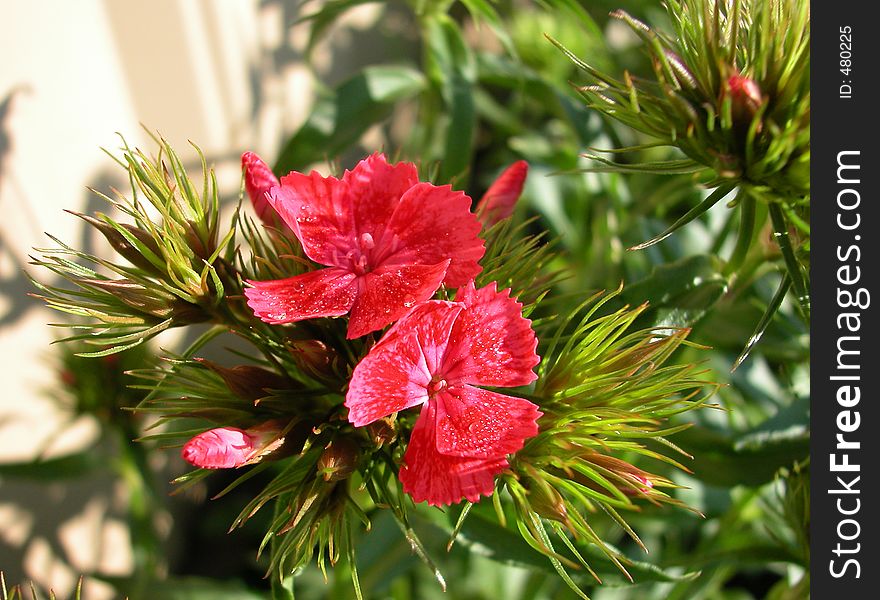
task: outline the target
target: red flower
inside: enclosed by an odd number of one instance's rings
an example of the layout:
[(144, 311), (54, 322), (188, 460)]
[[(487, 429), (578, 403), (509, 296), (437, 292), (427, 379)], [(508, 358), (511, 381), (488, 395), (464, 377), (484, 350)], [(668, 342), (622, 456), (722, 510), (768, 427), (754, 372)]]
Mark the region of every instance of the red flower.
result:
[(522, 304), (509, 297), (509, 290), (496, 293), (495, 284), (476, 290), (472, 281), (458, 291), (455, 302), (427, 301), (417, 306), (395, 324), (354, 369), (345, 403), (349, 410), (349, 420), (356, 426), (366, 425), (392, 413), (421, 404), (422, 409), (412, 433), (399, 475), (404, 489), (417, 502), (426, 501), (433, 505), (457, 503), (463, 498), (476, 502), (481, 495), (489, 496), (494, 488), (494, 476), (508, 466), (506, 456), (521, 449), (526, 439), (537, 434), (536, 420), (542, 414), (532, 402), (475, 387), (479, 385), (503, 387), (526, 385), (537, 378), (531, 369), (540, 361), (535, 352), (537, 340), (528, 320), (521, 316)]
[(361, 162), (341, 179), (292, 172), (268, 193), (268, 200), (300, 241), (307, 256), (315, 262), (329, 267), (282, 280), (249, 283), (254, 287), (245, 290), (249, 305), (263, 321), (278, 324), (319, 317), (350, 315), (347, 337), (352, 339), (380, 329), (398, 319), (415, 304), (431, 297), (442, 282), (452, 287), (462, 286), (482, 270), (477, 262), (486, 251), (478, 236), (480, 224), (470, 210), (471, 198), (446, 186), (439, 187), (418, 181), (416, 167), (410, 163), (389, 164), (383, 154), (374, 154)]
[(263, 223), (277, 227), (285, 227), (278, 215), (269, 203), (267, 193), (274, 187), (279, 185), (279, 181), (270, 168), (259, 156), (252, 152), (244, 152), (241, 158), (246, 190), (257, 215)]
[(507, 167), (493, 183), (478, 203), (476, 211), (479, 219), (487, 228), (512, 215), (516, 203), (522, 192), (528, 171), (528, 165), (526, 161), (520, 160)]
[(189, 463), (202, 468), (213, 469), (238, 467), (259, 462), (263, 457), (279, 448), (285, 441), (278, 421), (270, 421), (246, 430), (230, 427), (218, 428), (206, 431), (190, 439), (182, 449), (181, 456)]

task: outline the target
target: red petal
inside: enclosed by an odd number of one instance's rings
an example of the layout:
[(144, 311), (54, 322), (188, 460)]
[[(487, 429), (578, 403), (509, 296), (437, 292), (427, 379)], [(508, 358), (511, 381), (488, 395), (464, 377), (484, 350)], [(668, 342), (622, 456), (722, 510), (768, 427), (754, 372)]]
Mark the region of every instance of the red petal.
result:
[(440, 367), (447, 348), (452, 327), (458, 315), (464, 307), (461, 303), (435, 300), (430, 300), (417, 305), (393, 325), (372, 349), (380, 348), (403, 336), (415, 335), (424, 355), (428, 369), (431, 374), (439, 373)]
[(344, 315), (350, 310), (354, 302), (358, 287), (355, 274), (337, 268), (328, 268), (310, 272), (286, 279), (267, 281), (247, 281), (254, 287), (244, 289), (249, 305), (257, 316), (265, 322), (275, 324), (288, 323), (312, 318)]
[(427, 501), (431, 505), (446, 505), (460, 502), (463, 498), (476, 503), (481, 495), (490, 496), (494, 490), (494, 477), (509, 465), (504, 457), (488, 458), (464, 458), (442, 454), (437, 450), (435, 421), (436, 409), (434, 402), (428, 402), (424, 406), (411, 435), (399, 476), (404, 491), (412, 496), (415, 502)]
[(453, 328), (442, 371), (451, 384), (460, 383), (493, 386), (516, 386), (528, 384), (538, 378), (532, 370), (540, 361), (536, 353), (537, 339), (530, 326), (531, 321), (522, 317), (522, 304), (509, 297), (510, 289), (497, 293), (495, 282), (479, 290), (471, 282), (457, 291), (456, 301), (464, 303), (466, 307), (459, 316)]
[(521, 160), (514, 163), (504, 170), (501, 174), (493, 183), (478, 203), (476, 212), (485, 227), (489, 227), (502, 220), (511, 216), (514, 210), (516, 203), (522, 192), (528, 171), (528, 165), (526, 161)]
[(416, 304), (430, 298), (438, 288), (446, 272), (448, 261), (443, 261), (438, 264), (430, 265), (418, 264), (410, 265), (382, 266), (364, 275), (360, 280), (360, 290), (352, 308), (347, 335), (350, 340), (383, 328), (398, 319), (406, 313)]
[(275, 226), (282, 225), (281, 219), (269, 203), (266, 193), (272, 188), (279, 185), (279, 181), (270, 168), (259, 156), (252, 152), (244, 152), (241, 158), (244, 175), (245, 188), (257, 215), (263, 223)]
[(349, 408), (348, 420), (358, 427), (365, 425), (390, 414), (416, 405), (427, 400), (426, 386), (431, 377), (415, 334), (396, 338), (392, 343), (384, 345), (380, 348), (374, 347), (356, 367), (352, 375), (344, 406)]
[(188, 462), (198, 467), (212, 469), (237, 467), (246, 463), (254, 450), (253, 439), (244, 430), (228, 427), (206, 431), (190, 439), (184, 446), (181, 453), (183, 458)]
[(521, 449), (526, 439), (538, 433), (537, 419), (542, 415), (537, 406), (526, 400), (505, 395), (465, 385), (440, 391), (435, 397), (436, 405), (436, 442), (438, 451), (446, 455), (464, 457), (497, 458), (513, 453)]
[(389, 223), (385, 234), (377, 244), (375, 255), (381, 258), (381, 264), (435, 264), (447, 259), (452, 259), (443, 282), (452, 287), (459, 287), (482, 271), (478, 262), (485, 252), (484, 243), (478, 236), (482, 226), (470, 211), (471, 199), (462, 192), (452, 191), (450, 186), (437, 187), (429, 183), (419, 183), (404, 194)]
[(408, 163), (389, 164), (383, 154), (376, 153), (359, 162), (353, 170), (344, 174), (343, 180), (348, 186), (353, 201), (354, 215), (358, 235), (369, 232), (375, 241), (380, 238), (400, 199), (407, 190), (418, 183), (418, 174), (415, 164)]
[(359, 253), (348, 185), (344, 182), (332, 177), (324, 177), (314, 171), (309, 175), (293, 172), (281, 178), (280, 185), (269, 192), (268, 199), (273, 207), (292, 230), (301, 243), (306, 255), (312, 260), (323, 265), (347, 268), (351, 265), (351, 257)]

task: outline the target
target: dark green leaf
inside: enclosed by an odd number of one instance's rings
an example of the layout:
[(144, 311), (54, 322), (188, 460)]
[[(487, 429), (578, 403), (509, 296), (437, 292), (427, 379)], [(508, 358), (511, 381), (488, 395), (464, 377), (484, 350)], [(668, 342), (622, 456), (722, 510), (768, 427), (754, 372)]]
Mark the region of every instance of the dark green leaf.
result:
[(274, 168), (275, 173), (285, 174), (292, 170), (301, 169), (312, 163), (336, 156), (358, 140), (371, 126), (382, 121), (390, 115), (396, 102), (415, 96), (425, 88), (425, 78), (418, 72), (405, 66), (373, 66), (367, 68), (342, 84), (331, 93), (317, 100), (306, 122), (285, 145)]

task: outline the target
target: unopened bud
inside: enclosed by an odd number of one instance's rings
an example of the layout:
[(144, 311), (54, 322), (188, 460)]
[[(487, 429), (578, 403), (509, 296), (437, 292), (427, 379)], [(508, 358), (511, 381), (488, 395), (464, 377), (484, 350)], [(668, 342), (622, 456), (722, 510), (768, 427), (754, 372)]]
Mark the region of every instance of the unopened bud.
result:
[(544, 518), (557, 521), (564, 524), (568, 523), (568, 517), (565, 502), (561, 494), (552, 486), (544, 481), (538, 480), (532, 480), (527, 484), (529, 490), (528, 495), (529, 503), (532, 509), (539, 515)]
[(325, 481), (339, 481), (347, 478), (356, 470), (360, 454), (357, 444), (348, 438), (339, 438), (332, 441), (326, 446), (317, 463), (318, 474), (323, 476)]
[(490, 227), (498, 222), (512, 216), (516, 203), (522, 192), (528, 172), (528, 165), (526, 161), (520, 160), (507, 167), (493, 183), (483, 196), (477, 205), (476, 214), (486, 228)]
[[(71, 213), (81, 218), (94, 227), (105, 237), (115, 251), (135, 266), (158, 275), (162, 271), (142, 254), (135, 245), (113, 226), (103, 220), (79, 213), (73, 212)], [(140, 243), (150, 252), (158, 258), (162, 257), (158, 243), (147, 231), (127, 224), (118, 225)]]
[(584, 456), (584, 460), (607, 470), (613, 473), (626, 481), (628, 485), (618, 485), (622, 492), (631, 495), (641, 492), (646, 493), (653, 488), (653, 475), (623, 460), (597, 453), (591, 453)]
[(319, 340), (290, 340), (287, 345), (294, 362), (303, 373), (319, 381), (334, 381), (345, 378), (345, 374), (340, 373), (339, 356), (337, 352)]
[(227, 368), (208, 360), (200, 358), (196, 360), (220, 376), (229, 388), (232, 393), (241, 398), (254, 401), (269, 395), (267, 390), (276, 389), (286, 389), (290, 387), (289, 383), (285, 378), (278, 374), (263, 368), (251, 365), (243, 365)]
[(206, 431), (192, 438), (184, 446), (181, 453), (183, 459), (195, 466), (208, 469), (234, 468), (258, 462), (281, 447), (284, 442), (282, 421), (273, 420), (248, 429), (229, 427), (217, 428)]
[(279, 181), (268, 165), (257, 155), (252, 152), (244, 152), (241, 158), (245, 188), (257, 215), (264, 224), (280, 228), (287, 228), (270, 203), (267, 194), (272, 188), (280, 185)]
[(760, 88), (755, 81), (734, 72), (727, 80), (722, 94), (730, 97), (732, 102), (731, 112), (734, 122), (746, 123), (750, 122), (764, 101)]
[(82, 278), (78, 280), (80, 283), (107, 293), (139, 312), (166, 319), (171, 311), (169, 302), (174, 300), (174, 297), (155, 290), (149, 290), (139, 283), (126, 279), (115, 279)]
[(367, 424), (364, 428), (371, 441), (377, 449), (384, 445), (392, 443), (397, 438), (397, 432), (394, 423), (390, 417), (385, 417)]

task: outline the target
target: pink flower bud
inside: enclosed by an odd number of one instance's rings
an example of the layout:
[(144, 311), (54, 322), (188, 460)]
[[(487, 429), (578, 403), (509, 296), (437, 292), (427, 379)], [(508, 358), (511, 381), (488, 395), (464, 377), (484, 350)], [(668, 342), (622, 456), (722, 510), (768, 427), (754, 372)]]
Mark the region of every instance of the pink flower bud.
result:
[(284, 442), (280, 421), (270, 421), (246, 430), (230, 427), (217, 428), (206, 431), (192, 438), (184, 446), (181, 453), (183, 459), (195, 466), (209, 469), (234, 468), (258, 462), (265, 456), (278, 449)]
[(726, 85), (722, 92), (722, 100), (728, 94), (732, 103), (731, 110), (734, 123), (749, 124), (764, 101), (760, 88), (755, 81), (747, 77), (735, 73), (727, 79)]
[(762, 103), (762, 97), (760, 88), (755, 81), (749, 78), (738, 74), (734, 74), (728, 78), (727, 84), (730, 91), (731, 96), (735, 102), (738, 101), (750, 104), (756, 107)]
[(504, 170), (487, 191), (477, 205), (476, 214), (486, 228), (490, 227), (498, 222), (511, 216), (514, 210), (516, 203), (522, 192), (528, 171), (528, 165), (526, 161), (521, 160), (514, 163)]
[(252, 152), (244, 152), (241, 158), (245, 182), (245, 188), (257, 215), (264, 224), (280, 227), (286, 227), (268, 200), (267, 193), (271, 188), (281, 184), (270, 168), (259, 156)]

